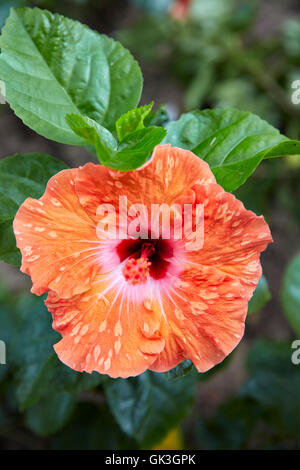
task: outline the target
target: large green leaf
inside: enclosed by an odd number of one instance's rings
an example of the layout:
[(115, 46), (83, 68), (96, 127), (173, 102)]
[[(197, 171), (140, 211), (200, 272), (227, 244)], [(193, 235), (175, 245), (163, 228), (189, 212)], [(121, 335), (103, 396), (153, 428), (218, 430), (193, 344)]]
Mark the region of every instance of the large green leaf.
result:
[[(109, 78), (110, 88), (108, 104), (104, 116), (99, 121), (103, 126), (114, 131), (115, 123), (120, 116), (129, 110), (137, 106), (140, 100), (143, 83), (143, 76), (138, 64), (134, 59), (130, 52), (118, 42), (104, 35), (101, 35), (102, 45), (103, 51), (107, 59), (109, 70)], [(97, 120), (95, 116), (90, 116), (92, 117)]]
[(0, 224), (0, 259), (1, 259), (8, 264), (11, 264), (15, 266), (21, 266), (21, 254), (19, 250), (16, 246), (16, 242), (15, 237), (13, 231), (12, 220)]
[[(33, 153), (31, 154), (16, 154), (0, 160), (0, 182), (1, 194), (12, 201), (18, 207), (22, 204), (27, 197), (39, 198), (45, 190), (46, 184), (51, 177), (60, 171), (67, 168), (65, 163), (47, 154)], [(7, 219), (15, 215), (15, 211), (13, 210), (7, 215)]]
[(18, 266), (20, 265), (20, 253), (16, 246), (16, 243), (12, 228), (12, 223), (17, 210), (27, 197), (39, 198), (44, 193), (47, 182), (54, 175), (61, 170), (67, 167), (62, 161), (45, 154), (17, 154), (0, 160), (0, 258), (6, 262)]
[(113, 135), (105, 128), (99, 124), (95, 121), (85, 116), (74, 114), (66, 114), (66, 120), (71, 129), (78, 135), (84, 139), (95, 148), (97, 156), (101, 164), (110, 160), (115, 153), (117, 149), (117, 142)]
[(106, 394), (112, 413), (124, 432), (134, 438), (143, 446), (149, 448), (161, 440), (171, 428), (177, 425), (188, 412), (192, 404), (195, 392), (195, 385), (197, 377), (197, 373), (191, 373), (175, 381), (166, 381), (164, 375), (147, 371), (136, 378), (111, 380), (105, 383)]
[(264, 158), (271, 158), (279, 156), (300, 154), (300, 142), (291, 140), (280, 134), (278, 130), (254, 114), (234, 109), (223, 109), (219, 108), (212, 110), (196, 111), (182, 115), (178, 121), (173, 122), (168, 125), (168, 134), (165, 141), (175, 146), (190, 150), (209, 164), (219, 184), (223, 186), (226, 191), (233, 191), (242, 185)]
[(291, 326), (294, 330), (298, 337), (300, 336), (300, 252), (292, 260), (289, 264), (284, 275), (281, 293), (281, 298), (285, 314)]
[(112, 128), (119, 116), (138, 104), (142, 87), (142, 76), (138, 65), (129, 52), (119, 43), (103, 35), (98, 34), (82, 24), (46, 10), (24, 8), (13, 9), (2, 31), (0, 63), (0, 78), (6, 82), (6, 100), (24, 123), (43, 136), (62, 143), (84, 145), (83, 140), (73, 133), (65, 121), (65, 115), (69, 113), (84, 114), (100, 123), (105, 127)]

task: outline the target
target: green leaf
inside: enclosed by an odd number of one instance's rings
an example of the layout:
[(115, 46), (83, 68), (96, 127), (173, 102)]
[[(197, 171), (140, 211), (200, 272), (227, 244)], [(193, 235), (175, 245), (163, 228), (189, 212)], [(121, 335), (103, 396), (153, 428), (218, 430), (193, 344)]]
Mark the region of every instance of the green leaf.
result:
[(111, 160), (114, 156), (117, 148), (117, 142), (114, 137), (109, 131), (93, 120), (85, 116), (74, 114), (66, 114), (66, 120), (72, 130), (78, 135), (86, 140), (95, 147), (98, 158), (101, 163)]
[(167, 133), (165, 129), (161, 127), (155, 127), (153, 126), (138, 130), (126, 136), (119, 145), (118, 150), (114, 157), (111, 161), (104, 163), (108, 166), (114, 169), (124, 171), (134, 170), (142, 165), (147, 161), (155, 146), (159, 144), (163, 140)]
[(144, 128), (144, 120), (150, 112), (152, 108), (154, 103), (153, 102), (147, 105), (137, 108), (132, 109), (118, 119), (116, 123), (116, 128), (119, 141), (121, 141), (129, 134), (133, 132)]
[(7, 221), (5, 220), (9, 220), (12, 218), (12, 214), (16, 213), (19, 207), (11, 198), (5, 195), (0, 193), (0, 208), (1, 206), (0, 222)]
[(45, 137), (63, 143), (77, 145), (84, 145), (84, 141), (71, 131), (65, 120), (65, 115), (71, 113), (87, 115), (105, 127), (112, 129), (119, 116), (139, 103), (142, 86), (142, 76), (138, 65), (129, 52), (119, 43), (103, 35), (98, 34), (80, 23), (57, 14), (53, 14), (46, 10), (24, 8), (22, 9), (12, 9), (3, 29), (0, 41), (1, 50), (0, 61), (0, 79), (4, 80), (6, 85), (6, 99), (16, 114), (28, 126)]
[(154, 147), (162, 141), (168, 131), (161, 127), (149, 127), (132, 132), (125, 137), (119, 145), (111, 133), (100, 125), (87, 117), (73, 114), (66, 115), (67, 122), (74, 132), (84, 138), (87, 142), (95, 147), (97, 156), (100, 162), (104, 165), (111, 168), (124, 171), (133, 170), (145, 163)]
[(300, 334), (300, 253), (298, 253), (292, 260), (289, 264), (286, 270), (284, 275), (281, 293), (281, 299), (284, 311), (288, 321), (295, 332), (299, 338)]
[(53, 393), (45, 395), (44, 399), (39, 402), (25, 412), (25, 423), (31, 431), (43, 437), (51, 435), (62, 429), (71, 417), (74, 411), (76, 403), (76, 399), (74, 395), (67, 393)]
[(12, 219), (0, 224), (0, 259), (9, 264), (19, 267), (21, 264), (21, 254), (19, 250), (16, 246), (16, 242), (13, 230), (12, 223)]
[(193, 365), (191, 361), (187, 360), (182, 362), (178, 365), (172, 369), (165, 373), (166, 379), (168, 380), (177, 379), (182, 377), (186, 375), (193, 370)]
[(167, 433), (171, 429), (181, 421), (189, 411), (194, 397), (197, 374), (189, 374), (179, 380), (173, 381), (166, 381), (164, 375), (147, 371), (138, 377), (125, 380), (123, 379), (117, 379), (109, 381), (104, 384), (107, 398), (112, 413), (122, 429), (126, 433), (137, 440), (143, 447), (150, 448), (160, 441)]
[[(15, 205), (20, 206), (27, 197), (39, 198), (45, 190), (46, 184), (51, 177), (60, 171), (68, 167), (65, 163), (47, 154), (35, 153), (29, 154), (16, 154), (5, 158), (0, 161), (0, 182), (1, 194), (10, 199)], [(14, 210), (8, 215), (15, 216)]]
[(168, 135), (164, 141), (175, 146), (190, 150), (209, 164), (219, 184), (223, 186), (226, 191), (233, 191), (243, 184), (263, 159), (287, 155), (295, 155), (300, 153), (300, 142), (291, 140), (280, 134), (278, 130), (254, 114), (234, 109), (220, 109), (196, 111), (182, 115), (178, 121), (173, 122), (168, 125)]
[(262, 275), (250, 301), (248, 305), (248, 314), (256, 313), (256, 312), (260, 311), (271, 298), (271, 295), (266, 278)]
[(19, 207), (27, 197), (39, 198), (44, 193), (46, 185), (49, 179), (58, 172), (68, 167), (63, 162), (55, 158), (45, 154), (17, 154), (0, 160), (0, 258), (6, 262), (14, 265), (19, 266), (21, 260), (20, 253), (16, 246), (15, 238), (12, 227), (12, 222)]
[(101, 120), (96, 119), (105, 127), (113, 131), (115, 127), (115, 123), (120, 116), (129, 110), (137, 106), (140, 100), (143, 83), (143, 79), (141, 71), (138, 64), (134, 59), (130, 52), (126, 49), (118, 42), (104, 35), (101, 35), (102, 47), (109, 66), (110, 84), (110, 91), (109, 100), (107, 105), (105, 114)]
[(170, 121), (170, 119), (165, 105), (161, 105), (158, 109), (155, 110), (150, 112), (144, 119), (144, 124), (146, 127), (153, 126), (160, 126), (165, 127), (166, 123)]

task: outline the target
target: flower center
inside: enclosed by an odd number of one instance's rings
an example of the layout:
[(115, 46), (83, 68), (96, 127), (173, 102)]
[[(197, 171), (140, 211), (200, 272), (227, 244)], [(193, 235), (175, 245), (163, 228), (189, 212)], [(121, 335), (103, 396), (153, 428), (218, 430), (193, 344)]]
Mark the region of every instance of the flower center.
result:
[(122, 270), (123, 275), (127, 282), (133, 285), (138, 284), (145, 283), (149, 277), (149, 276), (157, 280), (165, 277), (172, 257), (173, 257), (173, 249), (169, 240), (159, 239), (152, 240), (134, 239), (127, 239), (121, 241), (117, 247), (117, 253), (119, 256), (121, 262), (128, 259)]
[(125, 278), (128, 283), (133, 285), (140, 284), (146, 282), (146, 281), (150, 274), (149, 269), (152, 263), (148, 259), (155, 251), (154, 245), (148, 242), (142, 243), (142, 245), (140, 258), (136, 259), (133, 257), (130, 258), (125, 265), (122, 271)]
[(128, 283), (133, 285), (140, 284), (145, 282), (149, 276), (149, 268), (151, 264), (147, 258), (142, 257), (137, 259), (130, 258), (125, 265), (122, 270), (124, 277)]

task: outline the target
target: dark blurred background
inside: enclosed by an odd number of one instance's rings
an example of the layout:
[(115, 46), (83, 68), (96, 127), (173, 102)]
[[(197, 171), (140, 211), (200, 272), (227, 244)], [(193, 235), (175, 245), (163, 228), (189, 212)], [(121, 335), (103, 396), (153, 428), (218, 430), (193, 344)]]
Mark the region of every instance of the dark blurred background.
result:
[[(271, 123), (290, 138), (300, 139), (300, 105), (292, 105), (291, 98), (293, 80), (300, 79), (300, 4), (298, 0), (193, 0), (187, 10), (178, 8), (178, 3), (171, 0), (122, 0), (14, 1), (0, 0), (0, 22), (2, 26), (10, 6), (38, 6), (79, 20), (100, 32), (110, 35), (128, 47), (139, 62), (144, 76), (143, 104), (155, 100), (155, 106), (165, 105), (171, 119), (177, 119), (182, 112), (210, 107), (233, 107), (253, 112)], [(261, 358), (272, 350), (279, 370), (281, 353), (277, 341), (290, 343), (297, 335), (289, 326), (280, 298), (283, 275), (288, 264), (300, 249), (300, 156), (264, 161), (244, 186), (236, 192), (247, 208), (264, 215), (271, 228), (274, 242), (262, 256), (263, 271), (272, 297), (262, 308), (258, 307), (248, 317), (245, 337), (226, 365), (199, 382), (194, 411), (185, 424), (185, 445), (175, 435), (173, 445), (201, 448), (296, 448), (300, 446), (300, 438), (297, 423), (300, 427), (300, 397), (295, 409), (289, 411), (296, 421), (295, 426), (284, 428), (283, 422), (286, 418), (281, 416), (276, 427), (270, 417), (275, 404), (259, 412), (259, 427), (253, 436), (248, 429), (257, 412), (254, 401), (246, 403), (239, 392), (252, 373), (244, 364), (251, 350)], [(0, 105), (0, 158), (16, 153), (45, 152), (64, 160), (71, 166), (78, 166), (92, 158), (84, 149), (63, 145), (47, 140), (25, 127), (7, 105)], [(29, 279), (15, 268), (0, 262), (0, 281), (14, 297), (31, 288)], [(284, 389), (276, 381), (268, 386), (278, 388), (278, 393), (286, 393), (285, 400), (290, 401), (289, 391)], [(278, 400), (273, 396), (269, 398), (270, 389), (263, 389), (267, 400)], [(271, 342), (257, 344), (263, 337)], [(38, 448), (40, 443), (32, 438)], [(233, 438), (227, 436), (232, 432)]]

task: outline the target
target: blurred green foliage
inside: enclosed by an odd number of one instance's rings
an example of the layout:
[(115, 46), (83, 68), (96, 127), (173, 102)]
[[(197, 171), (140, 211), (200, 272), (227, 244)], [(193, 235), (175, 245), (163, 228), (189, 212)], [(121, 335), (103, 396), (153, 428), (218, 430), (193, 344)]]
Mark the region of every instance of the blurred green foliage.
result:
[(155, 63), (181, 84), (184, 97), (184, 110), (212, 107), (235, 107), (242, 110), (254, 112), (282, 130), (289, 137), (295, 139), (299, 138), (299, 109), (291, 104), (291, 82), (300, 73), (300, 20), (288, 20), (284, 23), (281, 33), (276, 36), (258, 35), (255, 28), (261, 5), (259, 0), (244, 0), (240, 1), (228, 0), (193, 0), (187, 17), (177, 21), (167, 12), (163, 15), (147, 14), (148, 9), (142, 14), (126, 29), (119, 31), (118, 36), (122, 43), (135, 53), (139, 59)]
[(247, 365), (249, 377), (240, 390), (236, 397), (230, 399), (222, 404), (217, 410), (215, 415), (207, 419), (200, 419), (197, 430), (198, 444), (200, 448), (215, 449), (300, 449), (300, 412), (299, 391), (300, 381), (299, 366), (294, 365), (291, 360), (292, 349), (290, 343), (282, 343), (264, 340), (260, 340), (255, 343), (248, 356)]
[(248, 307), (248, 314), (259, 312), (271, 298), (271, 294), (268, 286), (268, 282), (263, 274), (256, 288), (255, 292), (253, 296), (250, 300)]
[(286, 269), (283, 281), (281, 293), (281, 297), (284, 310), (287, 318), (291, 326), (299, 338), (300, 332), (300, 252), (291, 261)]
[(165, 13), (172, 4), (174, 0), (132, 0), (133, 5), (135, 5), (146, 10), (148, 12), (154, 14), (161, 13)]

